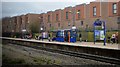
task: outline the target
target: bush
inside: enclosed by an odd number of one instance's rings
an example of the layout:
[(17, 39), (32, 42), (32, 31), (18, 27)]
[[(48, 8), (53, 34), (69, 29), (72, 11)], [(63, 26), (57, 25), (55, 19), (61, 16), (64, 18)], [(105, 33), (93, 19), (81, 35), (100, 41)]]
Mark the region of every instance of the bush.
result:
[[(79, 35), (79, 33), (81, 33), (82, 35), (82, 40), (87, 40), (89, 42), (94, 42), (94, 32), (80, 32), (77, 34)], [(106, 42), (108, 42), (108, 41), (107, 37), (110, 36), (111, 37), (113, 33), (116, 33), (116, 31), (107, 31), (106, 34)], [(79, 37), (78, 35), (77, 39), (78, 41), (79, 39)]]

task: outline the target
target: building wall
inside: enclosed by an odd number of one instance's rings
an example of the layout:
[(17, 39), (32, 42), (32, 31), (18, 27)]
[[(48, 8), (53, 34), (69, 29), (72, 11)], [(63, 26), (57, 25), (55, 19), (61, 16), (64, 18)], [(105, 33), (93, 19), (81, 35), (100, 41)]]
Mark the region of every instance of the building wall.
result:
[[(113, 16), (118, 16), (119, 12), (118, 11), (119, 5), (118, 7), (119, 3), (117, 2), (109, 2), (108, 5), (108, 11), (109, 9), (108, 13), (110, 17)], [(113, 14), (113, 4), (116, 3), (117, 5), (117, 13), (115, 14)]]
[[(46, 13), (42, 13), (41, 15), (40, 13), (40, 17), (42, 17), (40, 21), (40, 28), (43, 28), (44, 32), (46, 30), (48, 30), (48, 25), (47, 14)], [(41, 20), (42, 20), (42, 21), (41, 22)]]
[(38, 31), (40, 31), (40, 14), (29, 14), (25, 15), (27, 16), (27, 23), (25, 24), (29, 25), (27, 27), (28, 31), (30, 31), (29, 27), (30, 29), (30, 24), (35, 24)]
[[(63, 28), (62, 17), (62, 10), (60, 9), (56, 10), (53, 12), (53, 24), (52, 24), (54, 28), (54, 30), (61, 29)], [(58, 19), (57, 20), (57, 18), (58, 18)]]
[[(62, 14), (62, 19), (63, 25), (63, 29), (68, 29), (72, 28), (73, 22), (73, 15), (72, 17), (74, 10), (73, 12), (73, 8), (71, 7), (65, 7), (67, 8), (63, 9)], [(66, 12), (68, 12), (68, 19), (66, 19)]]
[(2, 32), (10, 32), (9, 28), (10, 29), (9, 23), (10, 25), (10, 18), (8, 17), (4, 18), (2, 20), (3, 23), (2, 24)]
[(16, 32), (21, 32), (21, 28), (22, 20), (21, 16), (16, 16), (17, 20), (16, 19), (17, 24), (16, 28)]
[[(46, 29), (47, 31), (52, 29), (53, 25), (53, 13), (54, 12), (50, 11), (46, 13), (46, 19), (45, 23)], [(49, 17), (49, 18), (48, 19), (48, 17)]]
[(43, 15), (43, 27), (44, 25), (43, 30), (46, 30), (47, 26), (47, 19), (46, 21), (47, 18), (45, 12)]
[[(106, 28), (107, 28), (107, 30), (117, 30), (118, 29), (117, 18), (118, 18), (118, 14), (119, 13), (117, 8), (117, 14), (113, 14), (112, 10), (113, 8), (111, 6), (112, 6), (113, 2), (109, 2), (109, 3), (102, 3), (101, 7), (102, 6), (101, 11), (102, 13), (101, 14), (103, 15), (101, 17), (102, 20), (106, 21)], [(118, 7), (118, 4), (117, 7)], [(108, 5), (108, 6), (107, 5)], [(110, 8), (111, 7), (111, 8)]]
[(40, 23), (40, 31), (42, 27), (44, 30), (44, 24), (43, 20), (44, 20), (43, 14), (41, 14), (39, 15)]
[(11, 20), (12, 22), (11, 26), (12, 24), (12, 32), (16, 32), (17, 22), (16, 23), (17, 18), (15, 17), (14, 16)]
[(13, 18), (9, 17), (5, 17), (7, 18), (3, 18), (2, 21), (3, 22), (2, 25), (2, 32), (16, 32), (17, 22), (16, 21), (16, 17), (11, 17)]
[(22, 22), (21, 26), (21, 30), (26, 29), (26, 16), (25, 15), (21, 15)]
[[(89, 5), (90, 11), (90, 18), (93, 18), (100, 17), (100, 2), (90, 2), (90, 7)], [(96, 16), (93, 16), (93, 7), (96, 7)]]
[[(76, 20), (85, 19), (85, 4), (83, 4), (75, 6), (75, 18)], [(79, 19), (78, 14), (80, 14), (80, 17)], [(79, 12), (80, 9), (80, 13)]]
[(120, 0), (118, 3), (118, 16), (120, 16)]
[[(77, 5), (74, 7), (67, 7), (63, 9), (58, 9), (54, 11), (50, 11), (46, 13), (38, 14), (31, 14), (29, 13), (25, 15), (17, 16), (9, 18), (3, 19), (3, 32), (7, 31), (10, 32), (14, 29), (14, 32), (21, 32), (22, 29), (27, 29), (29, 32), (30, 28), (29, 30), (30, 27), (30, 24), (33, 23), (37, 24), (38, 27), (39, 25), (39, 30), (40, 32), (40, 28), (44, 28), (42, 29), (47, 31), (51, 30), (66, 29), (71, 29), (74, 24), (77, 28), (78, 29), (85, 30), (87, 27), (87, 29), (91, 29), (92, 31), (93, 27), (93, 24), (96, 19), (98, 19), (102, 20), (106, 22), (106, 26), (107, 30), (118, 30), (120, 24), (118, 24), (118, 19), (120, 16), (120, 1), (118, 2), (117, 3), (117, 14), (113, 14), (113, 9), (112, 11), (113, 7), (112, 6), (114, 2), (90, 2), (90, 4), (83, 4)], [(93, 7), (96, 7), (96, 16), (93, 16)], [(80, 10), (80, 18), (78, 18), (78, 10)], [(68, 19), (66, 19), (66, 12), (68, 12)], [(58, 15), (58, 20), (56, 20), (56, 15)], [(48, 16), (50, 16), (50, 21), (48, 21)]]
[[(86, 15), (86, 4), (82, 4), (80, 5), (75, 6), (75, 25), (77, 28), (78, 29), (83, 29), (85, 26), (86, 21), (85, 23)], [(78, 13), (79, 15), (78, 11), (79, 12), (78, 10), (80, 10), (80, 14), (80, 18), (78, 18)], [(81, 26), (82, 21), (83, 23)], [(88, 8), (87, 10), (89, 10)], [(88, 13), (87, 12), (87, 14), (88, 14)]]

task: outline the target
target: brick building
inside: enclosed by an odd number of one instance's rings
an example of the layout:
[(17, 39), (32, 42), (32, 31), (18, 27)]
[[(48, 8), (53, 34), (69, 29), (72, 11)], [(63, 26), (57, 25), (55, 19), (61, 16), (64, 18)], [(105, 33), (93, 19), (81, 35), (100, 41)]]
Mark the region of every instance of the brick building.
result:
[(40, 15), (40, 28), (43, 28), (43, 30), (47, 30), (46, 29), (48, 25), (47, 24), (48, 21), (47, 18), (47, 14), (43, 13), (41, 14)]
[[(11, 17), (3, 18), (2, 23), (3, 21), (2, 27), (2, 31), (5, 32), (19, 32), (17, 33), (22, 32), (23, 29), (27, 29), (25, 30), (30, 31), (30, 24), (35, 23), (37, 26), (37, 28), (40, 27), (40, 21), (39, 16), (41, 15), (37, 14), (25, 14), (27, 15), (23, 15)], [(38, 29), (38, 31), (39, 31), (39, 30)]]
[(58, 9), (54, 11), (53, 14), (53, 24), (54, 28), (52, 29), (63, 29), (62, 14), (62, 10), (60, 9)]
[(40, 14), (30, 14), (30, 13), (26, 15), (26, 20), (27, 18), (26, 25), (26, 30), (31, 31), (30, 28), (31, 25), (35, 25), (36, 29), (36, 31), (38, 31), (39, 33), (40, 29)]
[(90, 4), (83, 4), (77, 5), (73, 7), (67, 7), (63, 9), (58, 9), (54, 11), (50, 11), (46, 13), (36, 14), (31, 14), (29, 13), (25, 15), (18, 16), (6, 18), (3, 19), (3, 32), (21, 32), (22, 29), (26, 29), (26, 30), (30, 31), (30, 24), (35, 23), (37, 27), (40, 32), (41, 28), (44, 28), (42, 29), (46, 31), (53, 30), (64, 29), (68, 29), (72, 28), (73, 24), (74, 25), (78, 28), (76, 29), (84, 30), (88, 29), (92, 30), (93, 28), (93, 24), (96, 19), (98, 19), (106, 21), (106, 26), (107, 30), (119, 30), (120, 24), (120, 1), (118, 2), (90, 2)]
[(14, 21), (16, 21), (16, 17), (11, 17), (13, 18), (9, 17), (7, 17), (5, 18), (1, 21), (5, 23), (2, 23), (2, 31), (5, 32), (16, 32), (16, 24), (18, 24)]
[(65, 7), (67, 8), (63, 9), (62, 13), (62, 17), (63, 29), (67, 29), (72, 28), (73, 24), (73, 16), (72, 16), (74, 12), (72, 7)]
[[(120, 3), (119, 1), (118, 3), (112, 2), (91, 2), (90, 4), (86, 4), (75, 6), (76, 10), (77, 11), (76, 14), (76, 22), (75, 20), (77, 28), (82, 27), (80, 28), (87, 29), (85, 28), (93, 29), (93, 24), (96, 19), (100, 19), (106, 21), (106, 26), (107, 30), (118, 30), (118, 23), (117, 23), (120, 16), (119, 13), (120, 13), (119, 9), (120, 10), (119, 6), (120, 7), (119, 3)], [(77, 15), (80, 15), (80, 19), (78, 19), (79, 16)], [(77, 12), (80, 12), (80, 14), (78, 13)], [(80, 9), (81, 7), (81, 11)], [(80, 8), (77, 8), (78, 7)]]

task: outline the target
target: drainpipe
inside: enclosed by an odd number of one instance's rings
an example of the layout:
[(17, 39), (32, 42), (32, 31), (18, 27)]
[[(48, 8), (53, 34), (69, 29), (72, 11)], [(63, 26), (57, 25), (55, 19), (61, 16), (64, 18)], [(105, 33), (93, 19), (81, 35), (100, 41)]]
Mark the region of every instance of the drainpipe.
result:
[(101, 6), (102, 0), (100, 0), (100, 18), (101, 16), (101, 8), (102, 4)]

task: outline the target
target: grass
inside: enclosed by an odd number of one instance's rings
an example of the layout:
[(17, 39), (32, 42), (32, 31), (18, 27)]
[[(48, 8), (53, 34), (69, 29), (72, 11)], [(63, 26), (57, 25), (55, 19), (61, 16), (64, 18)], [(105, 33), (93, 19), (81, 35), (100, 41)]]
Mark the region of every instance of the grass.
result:
[[(88, 42), (94, 42), (94, 32), (81, 32), (82, 36), (82, 40), (86, 40), (87, 38)], [(106, 42), (108, 40), (107, 37), (110, 36), (111, 37), (113, 33), (116, 33), (116, 31), (111, 31), (113, 32), (106, 32)], [(77, 39), (79, 42), (79, 37)]]
[(7, 57), (4, 53), (2, 56), (2, 63), (3, 65), (7, 65), (11, 64), (9, 65), (19, 64), (23, 64), (32, 65), (30, 64), (35, 65), (59, 65), (61, 62), (59, 60), (55, 60), (47, 57), (34, 57), (32, 58), (33, 62), (31, 63), (27, 63), (24, 59), (20, 58), (22, 59), (17, 58), (11, 59), (13, 58)]
[(25, 60), (23, 59), (12, 59), (8, 57), (7, 57), (4, 55), (2, 55), (2, 63), (5, 64), (25, 64)]
[(60, 61), (51, 59), (50, 58), (40, 57), (38, 58), (34, 58), (34, 62), (36, 62), (36, 64), (41, 65), (39, 64), (46, 65), (46, 64), (49, 65), (55, 65), (53, 64), (59, 65), (60, 63)]

